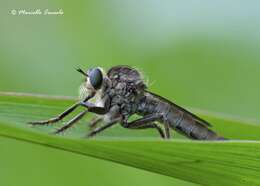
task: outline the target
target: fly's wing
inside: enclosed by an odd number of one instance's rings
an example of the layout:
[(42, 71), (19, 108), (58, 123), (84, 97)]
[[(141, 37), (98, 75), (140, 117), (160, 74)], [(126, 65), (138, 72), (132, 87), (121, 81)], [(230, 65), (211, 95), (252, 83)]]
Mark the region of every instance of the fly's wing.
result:
[(195, 115), (187, 110), (183, 108), (168, 100), (167, 99), (160, 96), (156, 94), (146, 90), (146, 92), (147, 92), (157, 98), (164, 101), (165, 102), (166, 102), (176, 108), (180, 110), (186, 114), (190, 115), (196, 122), (202, 125), (207, 127), (211, 127), (211, 124)]

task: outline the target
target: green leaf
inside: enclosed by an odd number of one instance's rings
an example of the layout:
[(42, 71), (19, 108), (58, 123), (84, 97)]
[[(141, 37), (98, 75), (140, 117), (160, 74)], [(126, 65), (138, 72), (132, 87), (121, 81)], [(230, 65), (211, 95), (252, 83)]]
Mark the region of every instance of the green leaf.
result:
[[(0, 93), (0, 135), (6, 137), (26, 141), (80, 154), (107, 160), (139, 168), (188, 181), (204, 185), (260, 185), (260, 141), (255, 141), (260, 139), (260, 126), (255, 124), (249, 124), (244, 121), (207, 113), (202, 114), (202, 117), (210, 121), (214, 125), (214, 129), (222, 135), (231, 139), (248, 139), (245, 141), (207, 142), (202, 142), (176, 139), (165, 141), (156, 138), (156, 134), (151, 131), (139, 131), (127, 130), (116, 127), (112, 129), (108, 129), (102, 136), (98, 136), (92, 140), (82, 139), (86, 130), (84, 124), (88, 118), (79, 123), (75, 129), (71, 129), (66, 135), (62, 136), (47, 134), (54, 129), (52, 126), (30, 128), (25, 122), (37, 119), (44, 119), (56, 115), (75, 101), (73, 99), (65, 98), (17, 94)], [(61, 122), (57, 125), (61, 126)]]

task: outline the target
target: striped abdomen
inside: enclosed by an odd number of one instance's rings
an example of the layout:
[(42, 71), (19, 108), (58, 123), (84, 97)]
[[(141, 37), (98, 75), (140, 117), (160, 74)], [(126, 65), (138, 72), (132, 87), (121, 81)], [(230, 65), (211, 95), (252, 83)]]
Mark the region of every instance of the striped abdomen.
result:
[(163, 122), (168, 123), (170, 127), (174, 129), (188, 137), (193, 139), (204, 140), (216, 140), (225, 139), (221, 137), (220, 137), (213, 131), (208, 128), (208, 124), (205, 124), (204, 121), (196, 117), (193, 116), (195, 115), (189, 115), (191, 114), (181, 110), (179, 110), (176, 108), (171, 107), (168, 113), (164, 116), (163, 121)]
[(145, 100), (142, 106), (141, 110), (143, 110), (143, 114), (157, 114), (155, 113), (162, 115), (162, 117), (159, 121), (165, 124), (168, 124), (171, 128), (188, 137), (193, 139), (204, 140), (223, 140), (224, 138), (219, 136), (213, 131), (208, 128), (211, 126), (209, 123), (179, 106), (160, 96), (150, 92), (146, 92), (145, 95)]

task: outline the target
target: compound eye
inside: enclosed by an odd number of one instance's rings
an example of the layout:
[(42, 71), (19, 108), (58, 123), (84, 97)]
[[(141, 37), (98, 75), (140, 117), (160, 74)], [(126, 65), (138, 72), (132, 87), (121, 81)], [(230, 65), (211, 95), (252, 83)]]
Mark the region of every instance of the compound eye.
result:
[(103, 76), (101, 70), (98, 68), (94, 68), (90, 70), (89, 73), (88, 72), (90, 82), (94, 89), (97, 90), (101, 87), (103, 80)]

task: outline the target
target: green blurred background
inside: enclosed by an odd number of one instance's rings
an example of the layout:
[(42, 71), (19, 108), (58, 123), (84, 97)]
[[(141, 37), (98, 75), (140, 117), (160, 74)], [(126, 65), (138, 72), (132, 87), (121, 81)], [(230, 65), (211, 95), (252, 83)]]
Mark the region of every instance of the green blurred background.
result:
[[(107, 69), (113, 65), (124, 64), (136, 67), (142, 71), (149, 82), (151, 90), (174, 101), (180, 105), (255, 120), (260, 120), (260, 103), (259, 99), (260, 89), (258, 82), (260, 75), (259, 53), (260, 45), (260, 22), (259, 1), (202, 1), (196, 0), (186, 1), (138, 0), (82, 1), (55, 0), (51, 1), (13, 0), (0, 1), (0, 91), (24, 92), (54, 95), (62, 95), (77, 96), (82, 77), (73, 69), (77, 67), (87, 68), (95, 66), (101, 66)], [(70, 153), (8, 139), (0, 138), (0, 184), (5, 186), (14, 185), (67, 185), (184, 185), (195, 185), (186, 182), (101, 160), (84, 157)], [(29, 11), (38, 9), (54, 11), (62, 9), (65, 15), (54, 16), (34, 15), (10, 15), (12, 9)]]

